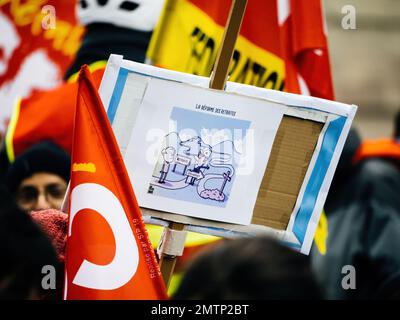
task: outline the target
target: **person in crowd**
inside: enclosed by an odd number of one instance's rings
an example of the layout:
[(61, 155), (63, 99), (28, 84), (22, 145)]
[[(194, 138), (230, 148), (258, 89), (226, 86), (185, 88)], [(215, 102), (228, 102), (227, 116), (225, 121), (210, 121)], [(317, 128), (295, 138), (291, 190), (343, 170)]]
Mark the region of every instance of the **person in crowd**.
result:
[(37, 211), (31, 213), (32, 219), (40, 226), (42, 230), (48, 237), (52, 241), (53, 246), (56, 250), (57, 256), (60, 262), (64, 264), (65, 258), (65, 254), (67, 237), (68, 225), (68, 214), (58, 210), (54, 209), (49, 209), (45, 210)]
[(31, 217), (35, 223), (36, 223), (51, 242), (56, 252), (58, 261), (58, 270), (55, 281), (55, 287), (53, 290), (47, 291), (47, 295), (43, 297), (49, 299), (51, 298), (61, 300), (63, 296), (65, 261), (66, 246), (68, 227), (68, 214), (58, 210), (52, 209), (48, 209), (46, 210), (31, 212)]
[[(4, 180), (10, 166), (14, 166), (14, 161), (35, 144), (45, 141), (50, 141), (56, 144), (70, 154), (72, 149), (73, 124), (77, 97), (77, 75), (82, 65), (88, 64), (96, 86), (99, 87), (105, 70), (106, 62), (110, 54), (119, 54), (130, 60), (143, 63), (153, 30), (157, 22), (164, 0), (144, 1), (127, 5), (127, 1), (116, 0), (114, 1), (77, 1), (77, 13), (79, 22), (85, 27), (85, 33), (80, 47), (73, 62), (65, 74), (65, 82), (57, 88), (47, 91), (36, 91), (28, 98), (24, 99), (14, 107), (13, 117), (7, 130), (7, 138), (0, 149), (0, 182)], [(186, 244), (184, 256), (177, 260), (177, 275), (183, 269), (190, 257), (216, 238), (189, 232)], [(154, 247), (157, 247), (162, 233), (163, 227), (147, 225), (147, 229)], [(27, 210), (38, 210), (50, 207), (46, 205), (38, 205), (34, 207), (30, 206)], [(172, 289), (178, 281), (179, 276), (172, 278)], [(35, 198), (33, 193), (27, 198)], [(56, 205), (52, 207), (57, 208), (61, 201)]]
[(400, 144), (400, 125), (397, 121), (397, 130), (393, 138), (362, 142), (354, 130), (350, 132), (329, 192), (320, 221), (311, 253), (312, 265), (318, 280), (328, 299), (373, 299), (400, 298)]
[(42, 282), (45, 275), (42, 273), (43, 267), (48, 266), (54, 267), (56, 277), (60, 275), (63, 277), (62, 268), (56, 254), (55, 250), (47, 236), (42, 232), (40, 228), (29, 215), (19, 208), (8, 191), (4, 186), (0, 186), (0, 261), (0, 299), (50, 299), (61, 298), (60, 293), (61, 289), (58, 291), (43, 287)]
[(266, 299), (270, 300), (291, 299), (321, 299), (322, 295), (312, 273), (308, 257), (289, 248), (268, 237), (259, 236), (252, 238), (244, 238), (220, 242), (197, 256), (190, 265), (184, 275), (182, 281), (172, 299), (176, 300), (187, 299), (208, 299), (227, 300)]
[(6, 174), (5, 184), (13, 195), (18, 205), (27, 212), (48, 209), (60, 209), (66, 192), (70, 174), (70, 158), (68, 154), (54, 143), (46, 141), (35, 145), (19, 156), (11, 166)]

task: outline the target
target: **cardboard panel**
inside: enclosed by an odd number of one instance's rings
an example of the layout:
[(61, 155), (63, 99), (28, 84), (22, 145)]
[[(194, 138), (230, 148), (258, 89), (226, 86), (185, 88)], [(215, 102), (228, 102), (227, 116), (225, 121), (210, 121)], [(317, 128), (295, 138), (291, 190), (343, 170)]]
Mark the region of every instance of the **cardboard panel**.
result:
[(282, 230), (286, 229), (305, 175), (309, 165), (318, 140), (319, 135), (323, 127), (323, 123), (288, 116), (284, 116), (277, 133), (273, 146), (271, 155), (261, 184), (253, 214), (252, 224), (268, 226), (277, 229)]

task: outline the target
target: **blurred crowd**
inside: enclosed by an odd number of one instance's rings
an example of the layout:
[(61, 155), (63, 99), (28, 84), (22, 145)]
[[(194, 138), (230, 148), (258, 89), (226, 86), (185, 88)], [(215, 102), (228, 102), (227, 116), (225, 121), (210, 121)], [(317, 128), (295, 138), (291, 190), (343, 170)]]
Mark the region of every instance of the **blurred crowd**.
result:
[[(233, 240), (204, 241), (185, 266), (184, 274), (171, 296), (175, 299), (400, 299), (400, 116), (396, 116), (393, 135), (379, 140), (362, 141), (356, 130), (352, 129), (346, 142), (321, 218), (313, 247), (309, 256), (303, 255), (270, 238), (258, 237)], [(117, 23), (112, 23), (104, 17), (91, 13), (85, 1), (80, 1), (80, 18), (86, 29), (79, 49), (65, 74), (63, 83), (52, 89), (35, 92), (19, 104), (18, 122), (14, 124), (11, 143), (4, 135), (0, 152), (0, 257), (0, 299), (62, 299), (65, 248), (67, 233), (68, 215), (61, 211), (69, 180), (73, 117), (77, 86), (72, 80), (83, 64), (89, 65), (98, 86), (104, 71), (105, 63), (111, 53), (123, 55), (126, 59), (145, 63), (145, 54), (156, 19), (141, 30), (123, 18), (130, 12), (115, 13)], [(43, 266), (54, 266), (57, 276), (55, 289), (45, 289), (43, 285)], [(32, 116), (45, 108), (43, 115), (32, 122)], [(351, 276), (347, 265), (355, 269), (355, 279), (345, 277)]]

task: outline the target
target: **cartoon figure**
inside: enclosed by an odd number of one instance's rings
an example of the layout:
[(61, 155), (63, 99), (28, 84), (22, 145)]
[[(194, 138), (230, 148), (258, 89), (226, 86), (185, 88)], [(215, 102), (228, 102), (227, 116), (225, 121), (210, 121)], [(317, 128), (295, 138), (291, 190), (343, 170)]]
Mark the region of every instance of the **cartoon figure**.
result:
[(229, 169), (227, 172), (223, 173), (223, 175), (224, 181), (222, 186), (219, 192), (221, 196), (223, 193), (223, 191), (225, 187), (227, 182), (232, 180), (230, 176), (231, 172)]
[[(199, 173), (201, 172), (201, 169), (210, 169), (209, 164), (208, 166), (208, 161), (210, 157), (212, 152), (211, 147), (207, 146), (208, 147), (203, 147), (199, 150), (199, 154), (195, 158), (196, 162), (195, 163), (194, 170), (193, 168), (192, 172)], [(191, 178), (190, 185), (194, 185), (196, 178), (192, 177)]]
[(160, 177), (158, 181), (160, 183), (165, 183), (166, 178), (169, 171), (170, 165), (173, 161), (174, 162), (176, 152), (174, 148), (172, 147), (168, 147), (164, 149), (161, 151), (164, 160), (160, 173), (161, 173)]

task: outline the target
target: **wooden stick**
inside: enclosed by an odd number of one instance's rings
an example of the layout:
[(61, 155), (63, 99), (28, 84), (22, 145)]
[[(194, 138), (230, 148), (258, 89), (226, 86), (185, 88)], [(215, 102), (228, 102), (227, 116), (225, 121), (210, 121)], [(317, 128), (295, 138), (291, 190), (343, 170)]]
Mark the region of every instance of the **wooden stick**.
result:
[(226, 28), (225, 28), (221, 46), (220, 46), (219, 50), (212, 75), (210, 84), (210, 88), (214, 89), (223, 90), (225, 86), (227, 80), (229, 69), (230, 63), (232, 59), (233, 54), (236, 41), (239, 34), (240, 29), (246, 7), (247, 3), (247, 0), (233, 0), (228, 19)]
[[(171, 256), (164, 254), (163, 253), (160, 259), (160, 270), (167, 288), (169, 287), (170, 281), (172, 277), (176, 262), (177, 257), (175, 256)], [(175, 230), (181, 231), (183, 230), (185, 225), (181, 223), (171, 222), (169, 226), (170, 229)]]
[[(228, 19), (227, 24), (225, 28), (221, 46), (218, 53), (213, 72), (210, 83), (210, 88), (214, 89), (223, 90), (228, 76), (230, 62), (232, 58), (235, 44), (239, 33), (245, 10), (247, 4), (247, 0), (233, 0)], [(160, 268), (166, 286), (168, 289), (176, 262), (176, 256), (169, 256), (162, 253), (160, 260)], [(181, 223), (171, 222), (168, 228), (175, 230), (183, 230), (185, 225)]]

